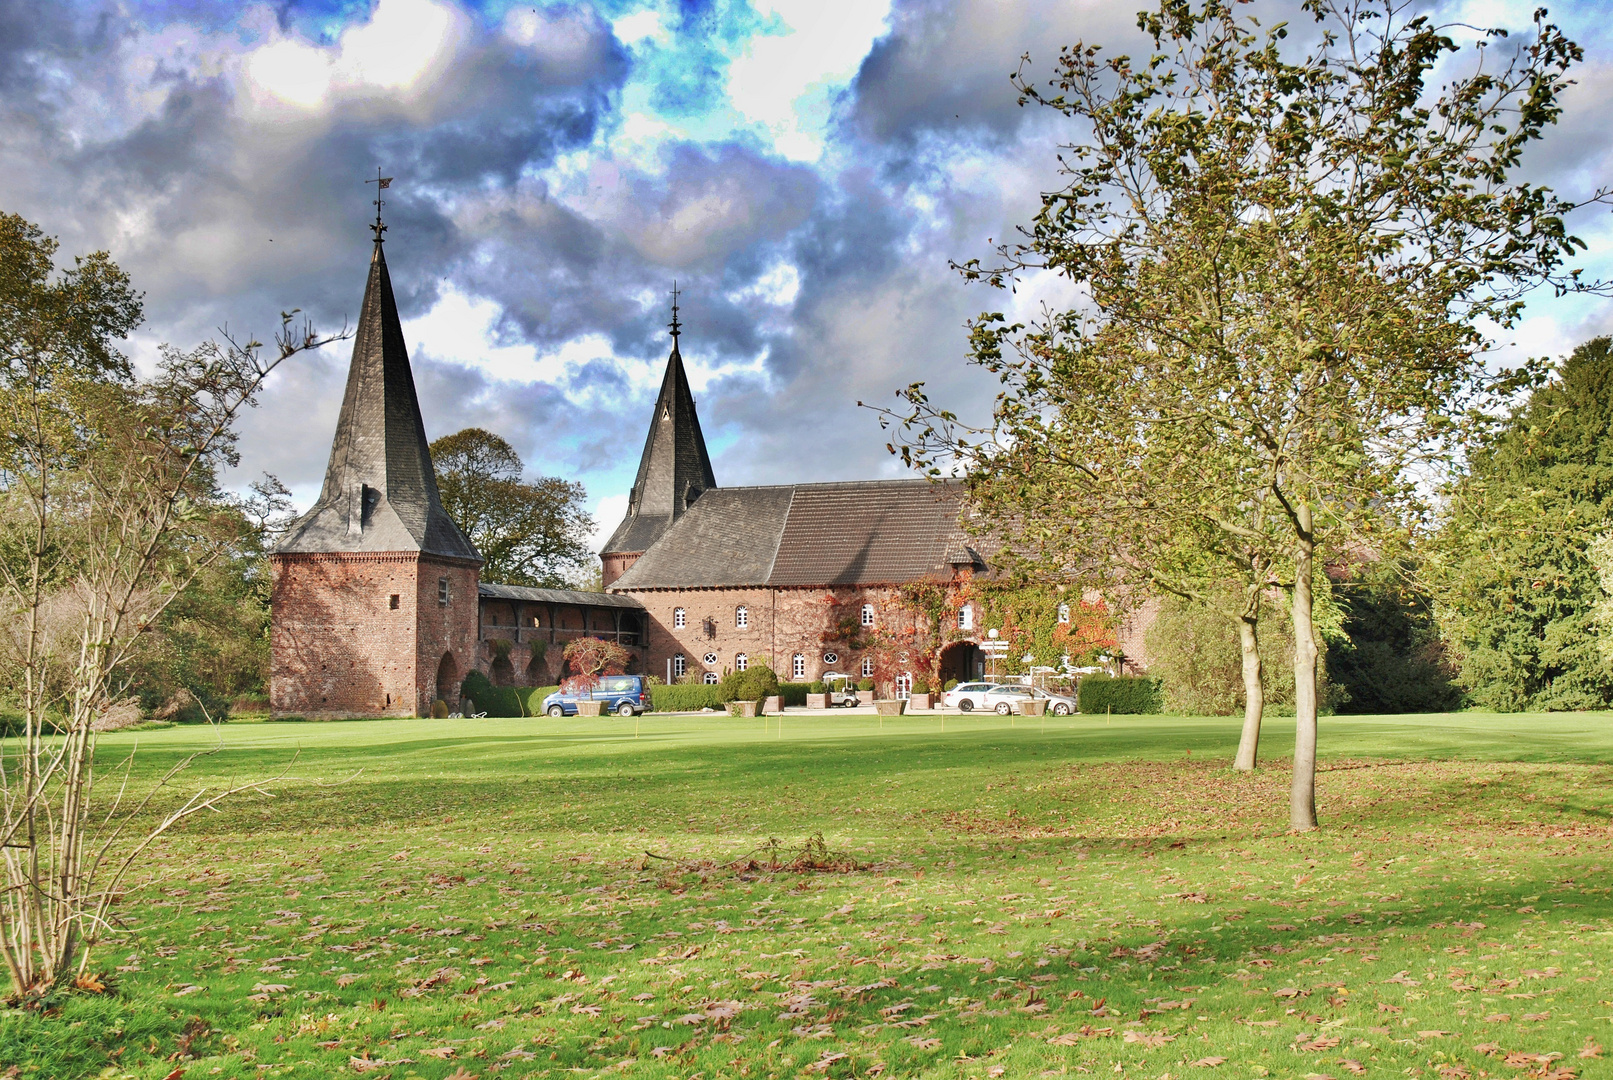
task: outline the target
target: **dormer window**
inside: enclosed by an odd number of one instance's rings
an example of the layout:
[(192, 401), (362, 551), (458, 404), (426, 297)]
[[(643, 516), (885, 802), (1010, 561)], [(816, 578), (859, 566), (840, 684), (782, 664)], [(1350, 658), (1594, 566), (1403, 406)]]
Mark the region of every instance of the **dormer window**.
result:
[(739, 605), (735, 611), (735, 627), (742, 629), (747, 628), (749, 623), (748, 608), (743, 605)]

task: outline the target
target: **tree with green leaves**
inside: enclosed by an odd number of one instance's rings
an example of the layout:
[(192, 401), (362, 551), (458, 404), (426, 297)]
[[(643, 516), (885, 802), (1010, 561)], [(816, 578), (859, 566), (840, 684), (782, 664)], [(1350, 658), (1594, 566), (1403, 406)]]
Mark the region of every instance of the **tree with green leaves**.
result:
[(90, 946), (107, 932), (123, 876), (162, 831), (261, 779), (157, 804), (189, 762), (179, 761), (138, 801), (99, 797), (96, 754), (98, 721), (119, 707), (130, 663), (146, 635), (209, 568), (238, 549), (250, 526), (241, 504), (218, 489), (218, 474), (236, 462), (234, 424), (270, 372), (289, 355), (324, 343), (310, 328), (293, 334), (288, 313), (274, 348), (227, 338), (186, 352), (164, 346), (156, 375), (141, 379), (116, 343), (140, 323), (143, 307), (126, 274), (103, 252), (56, 267), (57, 243), (21, 217), (0, 213), (0, 603), (11, 631), (23, 725), (20, 739), (0, 741), (0, 838), (6, 883), (0, 898), (0, 952), (16, 996), (41, 995), (88, 962)]
[[(1068, 572), (1094, 561), (1126, 579), (1223, 564), (1230, 551), (1251, 573), (1226, 578), (1258, 592), (1277, 586), (1289, 592), (1297, 727), (1289, 819), (1296, 830), (1314, 829), (1318, 696), (1317, 566), (1364, 551), (1395, 554), (1428, 512), (1418, 471), (1455, 454), (1453, 433), (1486, 381), (1487, 327), (1514, 325), (1528, 292), (1544, 283), (1564, 291), (1591, 287), (1567, 262), (1580, 247), (1564, 221), (1580, 205), (1515, 177), (1524, 149), (1554, 123), (1580, 49), (1544, 20), (1510, 51), (1500, 31), (1479, 33), (1462, 71), (1464, 28), (1442, 27), (1402, 0), (1306, 0), (1306, 39), (1293, 43), (1287, 23), (1265, 28), (1230, 0), (1165, 0), (1139, 20), (1155, 51), (1141, 62), (1083, 43), (1064, 49), (1046, 85), (1015, 76), (1021, 99), (1062, 115), (1077, 134), (1059, 155), (1066, 181), (993, 264), (963, 263), (965, 276), (1006, 289), (1028, 272), (1056, 272), (1082, 287), (1081, 304), (1020, 324), (988, 311), (972, 325), (971, 360), (997, 375), (1003, 385), (990, 423), (969, 430), (916, 385), (906, 390), (904, 453), (918, 464), (943, 471), (947, 454), (966, 474), (985, 523), (1008, 543)], [(1069, 527), (1048, 523), (1061, 506)]]
[(587, 545), (595, 523), (585, 509), (586, 492), (582, 484), (551, 477), (523, 481), (524, 463), (507, 440), (479, 428), (469, 428), (431, 442), (430, 448), (444, 508), (485, 559), (481, 572), (482, 580), (535, 587), (562, 588), (583, 584), (597, 563)]
[(1470, 456), (1467, 471), (1452, 485), (1441, 531), (1431, 546), (1430, 563), (1438, 622), (1453, 652), (1460, 682), (1472, 703), (1496, 710), (1555, 709), (1601, 709), (1613, 704), (1613, 671), (1600, 650), (1594, 612), (1603, 595), (1591, 546), (1598, 536), (1613, 528), (1613, 342), (1602, 336), (1580, 346)]

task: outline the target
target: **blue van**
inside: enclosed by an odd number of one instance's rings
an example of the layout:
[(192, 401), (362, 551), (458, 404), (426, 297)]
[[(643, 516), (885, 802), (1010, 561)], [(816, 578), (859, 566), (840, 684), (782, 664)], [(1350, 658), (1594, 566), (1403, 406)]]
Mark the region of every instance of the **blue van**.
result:
[(582, 699), (605, 702), (602, 712), (628, 716), (640, 715), (650, 708), (651, 700), (647, 676), (637, 675), (603, 676), (591, 694), (576, 695), (558, 691), (550, 694), (543, 701), (543, 709), (550, 717), (574, 716), (578, 714), (577, 702)]

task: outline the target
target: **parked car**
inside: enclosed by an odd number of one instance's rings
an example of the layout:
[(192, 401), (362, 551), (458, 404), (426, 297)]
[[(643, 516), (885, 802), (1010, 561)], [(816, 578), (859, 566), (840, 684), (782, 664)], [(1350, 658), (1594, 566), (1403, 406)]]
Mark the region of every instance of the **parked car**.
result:
[(970, 712), (977, 708), (986, 708), (985, 699), (986, 693), (996, 688), (996, 684), (984, 681), (962, 683), (953, 689), (943, 693), (941, 703), (944, 707), (957, 708), (964, 712)]
[(1076, 712), (1076, 702), (1068, 697), (1052, 694), (1037, 687), (1007, 684), (993, 686), (983, 696), (982, 707), (991, 708), (1000, 715), (1009, 715), (1014, 712), (1024, 712), (1020, 704), (1028, 700), (1042, 700), (1046, 702), (1046, 712), (1051, 715), (1066, 716)]
[(836, 672), (826, 672), (822, 678), (826, 689), (829, 707), (854, 707), (861, 704), (858, 691), (850, 676)]
[(578, 714), (577, 702), (582, 699), (605, 702), (602, 712), (615, 713), (624, 717), (640, 715), (650, 708), (650, 693), (647, 676), (638, 675), (603, 676), (592, 692), (579, 695), (558, 691), (550, 694), (543, 700), (543, 710), (551, 717), (574, 716)]

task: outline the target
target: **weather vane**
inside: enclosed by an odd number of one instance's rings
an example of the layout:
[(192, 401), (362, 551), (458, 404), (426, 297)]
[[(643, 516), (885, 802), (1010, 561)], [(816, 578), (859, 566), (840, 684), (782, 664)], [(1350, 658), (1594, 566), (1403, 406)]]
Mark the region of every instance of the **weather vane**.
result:
[(371, 227), (375, 234), (376, 242), (382, 242), (382, 233), (386, 230), (386, 226), (382, 223), (381, 209), (384, 205), (384, 201), (380, 195), (381, 191), (390, 187), (393, 178), (381, 176), (381, 170), (378, 166), (376, 179), (364, 181), (366, 183), (377, 183), (377, 196), (374, 202), (376, 209), (376, 221)]
[(672, 289), (672, 320), (670, 324), (670, 329), (671, 335), (675, 342), (679, 336), (681, 325), (678, 318), (678, 298), (679, 292), (675, 279)]

